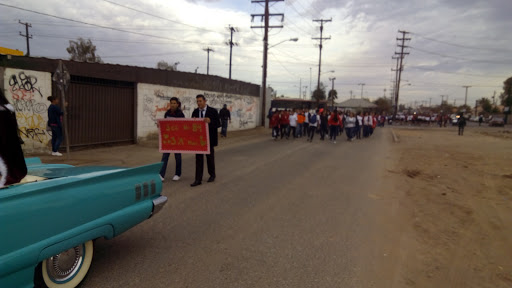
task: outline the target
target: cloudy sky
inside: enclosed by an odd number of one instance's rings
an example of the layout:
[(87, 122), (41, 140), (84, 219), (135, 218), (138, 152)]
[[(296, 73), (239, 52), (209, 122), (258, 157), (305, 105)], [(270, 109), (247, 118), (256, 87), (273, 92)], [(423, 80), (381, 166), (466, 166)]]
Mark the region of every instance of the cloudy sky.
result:
[[(410, 53), (404, 60), (400, 98), (400, 103), (440, 103), (442, 95), (447, 95), (449, 102), (459, 105), (464, 102), (465, 89), (460, 86), (470, 85), (468, 103), (473, 106), (475, 99), (501, 93), (503, 80), (512, 76), (512, 0), (287, 0), (271, 5), (270, 13), (284, 13), (284, 21), (274, 17), (270, 24), (285, 26), (270, 30), (269, 45), (279, 44), (269, 49), (267, 83), (281, 95), (296, 97), (316, 85), (318, 72), (318, 41), (310, 39), (319, 36), (319, 24), (312, 19), (332, 19), (324, 28), (324, 37), (332, 37), (324, 42), (321, 81), (331, 87), (330, 77), (336, 77), (334, 84), (341, 100), (350, 98), (351, 91), (355, 97), (360, 97), (363, 86), (363, 96), (372, 99), (385, 95), (389, 97), (393, 84), (396, 61), (391, 58), (397, 50), (398, 29), (410, 32), (406, 52)], [(232, 74), (234, 79), (261, 84), (262, 66), (262, 29), (251, 29), (251, 25), (262, 25), (258, 17), (251, 23), (251, 14), (263, 14), (263, 6), (247, 0), (79, 0), (73, 1), (41, 0), (0, 0), (0, 46), (26, 51), (25, 39), (18, 34), (25, 29), (17, 20), (31, 23), (30, 33), (33, 37), (30, 42), (32, 56), (67, 59), (68, 41), (79, 37), (90, 38), (97, 47), (97, 51), (106, 63), (151, 67), (161, 60), (176, 64), (179, 71), (206, 73), (207, 54), (203, 49), (210, 47), (215, 51), (210, 54), (210, 74), (229, 77), (229, 48), (225, 43), (229, 38), (228, 26), (238, 27), (233, 39), (240, 45), (233, 48), (233, 61)], [(36, 13), (42, 13), (82, 22), (74, 22)], [(298, 42), (284, 41), (297, 36)]]

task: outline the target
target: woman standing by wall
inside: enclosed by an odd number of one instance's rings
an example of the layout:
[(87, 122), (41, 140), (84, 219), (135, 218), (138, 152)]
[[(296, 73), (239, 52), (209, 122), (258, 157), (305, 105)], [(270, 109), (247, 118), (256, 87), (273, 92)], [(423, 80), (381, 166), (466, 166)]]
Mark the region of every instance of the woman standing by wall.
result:
[(62, 154), (58, 151), (61, 144), (63, 135), (62, 128), (62, 119), (63, 113), (58, 105), (60, 101), (56, 96), (50, 96), (46, 99), (51, 102), (51, 104), (48, 109), (48, 125), (51, 129), (52, 133), (52, 138), (51, 142), (52, 146), (52, 156), (62, 156)]

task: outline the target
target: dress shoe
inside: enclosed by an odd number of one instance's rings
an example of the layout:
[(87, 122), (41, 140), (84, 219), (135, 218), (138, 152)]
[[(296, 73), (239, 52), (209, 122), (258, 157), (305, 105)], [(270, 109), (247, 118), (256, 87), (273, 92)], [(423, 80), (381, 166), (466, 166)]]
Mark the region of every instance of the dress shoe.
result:
[(213, 176), (211, 176), (208, 180), (207, 182), (214, 182), (215, 181), (215, 177)]
[(192, 187), (194, 187), (202, 184), (200, 183), (202, 182), (196, 181), (191, 184), (189, 185)]

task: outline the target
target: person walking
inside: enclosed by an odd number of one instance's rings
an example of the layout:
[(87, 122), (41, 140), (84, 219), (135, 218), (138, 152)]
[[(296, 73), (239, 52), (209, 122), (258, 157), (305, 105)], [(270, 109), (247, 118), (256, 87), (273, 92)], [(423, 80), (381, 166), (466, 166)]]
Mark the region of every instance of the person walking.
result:
[[(210, 154), (207, 154), (206, 157), (208, 172), (210, 176), (207, 182), (214, 182), (216, 177), (215, 167), (214, 152), (214, 147), (218, 145), (218, 140), (217, 131), (220, 126), (220, 122), (219, 115), (216, 109), (215, 109), (206, 105), (207, 100), (205, 99), (204, 95), (200, 94), (196, 96), (196, 100), (198, 108), (195, 109), (192, 114), (192, 118), (200, 118), (204, 119), (204, 122), (208, 123), (208, 131), (210, 142)], [(204, 154), (196, 154), (196, 162), (195, 181), (190, 185), (193, 187), (201, 185), (203, 176), (204, 164)]]
[(321, 138), (320, 140), (324, 141), (325, 136), (328, 132), (328, 118), (326, 110), (322, 109), (320, 111), (321, 115), (320, 116), (320, 134)]
[(22, 148), (22, 142), (18, 134), (18, 127), (16, 118), (15, 109), (9, 102), (0, 88), (0, 169), (0, 187), (13, 184), (18, 183), (27, 175), (27, 168)]
[(460, 113), (460, 116), (457, 123), (458, 125), (458, 134), (459, 136), (463, 136), (464, 130), (465, 125), (466, 127), (466, 120), (463, 114), (464, 113)]
[(230, 112), (227, 108), (227, 106), (228, 105), (224, 104), (222, 109), (220, 110), (219, 115), (221, 122), (221, 137), (227, 137), (227, 133), (228, 123), (231, 123), (231, 119)]
[(47, 98), (51, 103), (48, 109), (48, 125), (51, 129), (52, 133), (52, 138), (51, 142), (52, 146), (52, 151), (51, 155), (56, 156), (62, 156), (62, 154), (58, 151), (62, 142), (63, 137), (62, 126), (62, 119), (63, 113), (59, 106), (60, 99), (55, 96), (48, 96)]
[(363, 122), (363, 137), (366, 138), (370, 136), (370, 128), (372, 125), (372, 118), (367, 111), (364, 115)]
[(308, 110), (306, 108), (304, 111), (304, 119), (305, 117), (304, 124), (304, 129), (303, 134), (309, 137), (309, 120), (310, 114)]
[(340, 116), (338, 114), (337, 110), (334, 110), (328, 120), (329, 127), (330, 131), (330, 140), (334, 143), (336, 143), (336, 139), (338, 132), (339, 127), (341, 120)]
[[(184, 114), (181, 110), (181, 103), (177, 97), (172, 97), (170, 100), (170, 109), (164, 114), (164, 118), (185, 118)], [(174, 153), (175, 163), (175, 174), (172, 180), (175, 181), (179, 181), (182, 173), (182, 157), (181, 153)], [(164, 179), (165, 181), (165, 176), (170, 155), (170, 153), (163, 153), (161, 161), (163, 164), (160, 171), (160, 177), (163, 183)]]
[(355, 117), (353, 112), (348, 113), (345, 120), (345, 128), (347, 137), (347, 141), (353, 141), (353, 139), (355, 135), (356, 124), (357, 120)]
[(279, 135), (280, 129), (280, 121), (281, 111), (277, 110), (276, 110), (272, 116), (271, 120), (270, 121), (270, 125), (272, 128), (272, 137), (276, 142), (277, 140)]
[(297, 138), (296, 131), (297, 133), (297, 123), (298, 117), (297, 112), (294, 112), (289, 118), (290, 124), (288, 134), (289, 136), (291, 132), (291, 134), (293, 138)]
[(289, 126), (290, 122), (289, 118), (290, 116), (287, 110), (285, 109), (281, 114), (280, 120), (281, 138), (282, 139), (285, 135), (287, 140), (289, 137)]
[(358, 112), (355, 117), (357, 121), (356, 120), (355, 131), (355, 135), (357, 139), (361, 139), (361, 131), (363, 127), (363, 117), (361, 116), (361, 112)]
[(478, 119), (479, 125), (480, 127), (483, 121), (483, 115), (480, 115)]
[(309, 113), (310, 117), (309, 118), (309, 128), (307, 141), (312, 142), (313, 139), (316, 132), (317, 126), (318, 126), (320, 122), (320, 118), (314, 111), (311, 113)]
[(305, 117), (302, 111), (300, 110), (298, 110), (297, 119), (297, 137), (300, 138), (302, 137), (303, 133), (303, 128), (305, 120)]

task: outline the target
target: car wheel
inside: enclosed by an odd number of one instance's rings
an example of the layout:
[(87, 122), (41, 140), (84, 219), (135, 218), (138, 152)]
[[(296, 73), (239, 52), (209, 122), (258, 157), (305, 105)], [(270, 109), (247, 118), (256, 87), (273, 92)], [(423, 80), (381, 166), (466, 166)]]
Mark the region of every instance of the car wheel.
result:
[(49, 288), (73, 288), (79, 285), (86, 276), (92, 262), (93, 254), (93, 241), (91, 240), (60, 253), (43, 261), (38, 267), (41, 267), (40, 272), (42, 275), (43, 280), (41, 284)]

